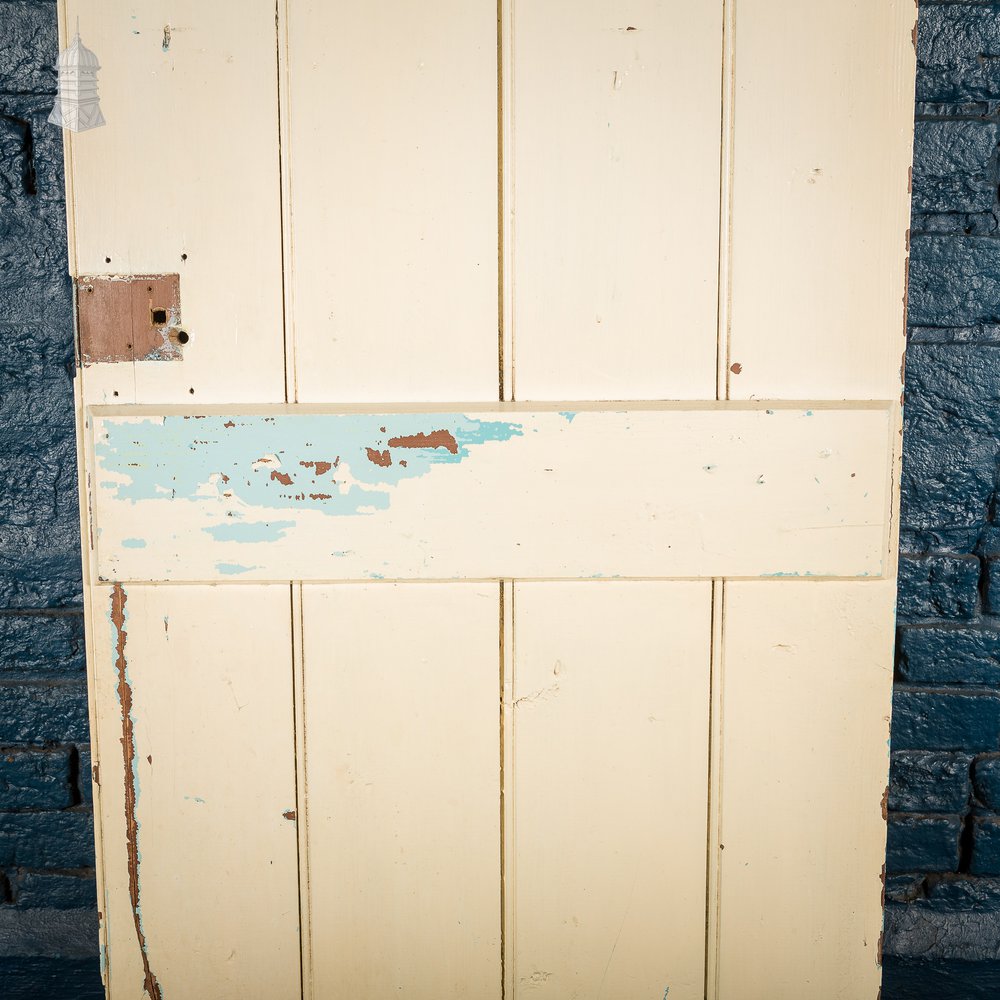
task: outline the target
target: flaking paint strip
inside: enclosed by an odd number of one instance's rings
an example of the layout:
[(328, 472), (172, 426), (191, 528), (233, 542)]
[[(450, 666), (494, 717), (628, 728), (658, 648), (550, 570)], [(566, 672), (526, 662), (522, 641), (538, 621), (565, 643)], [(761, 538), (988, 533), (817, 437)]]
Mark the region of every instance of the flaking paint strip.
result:
[(111, 594), (110, 620), (115, 629), (115, 668), (117, 675), (117, 694), (122, 713), (122, 743), (124, 771), (126, 843), (129, 880), (129, 893), (137, 939), (143, 964), (143, 992), (153, 1000), (163, 1000), (162, 991), (149, 963), (146, 940), (142, 922), (140, 894), (140, 854), (138, 844), (139, 823), (137, 818), (138, 770), (132, 704), (132, 688), (128, 673), (126, 650), (127, 633), (126, 626), (126, 610), (127, 596), (121, 584), (114, 584)]

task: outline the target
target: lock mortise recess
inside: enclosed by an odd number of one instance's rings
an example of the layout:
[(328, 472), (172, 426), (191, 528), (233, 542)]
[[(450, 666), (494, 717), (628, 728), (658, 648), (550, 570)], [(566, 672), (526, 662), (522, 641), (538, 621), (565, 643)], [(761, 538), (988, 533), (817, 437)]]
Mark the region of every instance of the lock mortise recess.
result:
[(179, 274), (155, 275), (116, 275), (82, 276), (76, 280), (80, 358), (81, 364), (182, 360), (183, 346), (189, 339), (186, 331), (181, 338)]

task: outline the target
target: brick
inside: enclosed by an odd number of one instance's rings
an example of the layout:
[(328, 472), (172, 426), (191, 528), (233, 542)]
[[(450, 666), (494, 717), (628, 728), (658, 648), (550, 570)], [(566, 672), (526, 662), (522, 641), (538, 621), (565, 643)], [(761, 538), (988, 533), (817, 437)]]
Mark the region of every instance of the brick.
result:
[(59, 677), (82, 678), (85, 673), (84, 627), (82, 614), (36, 615), (0, 614), (0, 678), (8, 679), (54, 678)]
[(918, 40), (918, 66), (916, 96), (919, 101), (955, 102), (985, 100), (995, 100), (1000, 88), (1000, 6), (989, 4), (971, 6), (964, 4), (921, 5), (919, 13)]
[[(987, 959), (976, 961), (941, 956), (957, 935), (951, 933), (951, 926), (960, 922), (956, 915), (950, 915), (946, 924), (932, 928), (944, 940), (944, 946), (933, 951), (934, 957), (899, 957), (890, 954), (883, 957), (882, 970), (881, 1000), (995, 1000), (1000, 994), (1000, 961)], [(929, 934), (919, 939), (921, 945), (928, 944)]]
[(79, 808), (56, 812), (0, 813), (0, 866), (9, 868), (14, 867), (70, 869), (90, 868), (94, 866), (93, 818), (91, 811)]
[(994, 345), (962, 344), (911, 344), (907, 351), (903, 474), (901, 478), (901, 524), (906, 531), (930, 532), (968, 528), (967, 540), (974, 545), (979, 533), (987, 529), (994, 496), (997, 456), (996, 427), (1000, 425), (1000, 348)]
[(54, 93), (56, 86), (56, 59), (58, 52), (58, 40), (53, 10), (49, 5), (29, 2), (5, 2), (0, 10), (3, 25), (2, 54), (0, 61), (0, 92), (41, 94)]
[(990, 810), (1000, 813), (1000, 755), (987, 754), (977, 758), (974, 763), (972, 771), (972, 788), (977, 801)]
[(900, 751), (892, 754), (890, 775), (888, 807), (893, 811), (926, 813), (935, 812), (955, 813), (964, 810), (968, 803), (970, 788), (970, 773), (971, 755), (945, 752)]
[(1000, 556), (992, 555), (985, 562), (985, 579), (986, 583), (984, 593), (984, 610), (991, 614), (1000, 614)]
[(1000, 229), (996, 213), (992, 210), (973, 213), (964, 212), (915, 214), (911, 216), (911, 238), (928, 234), (959, 236), (986, 236), (995, 235)]
[(0, 745), (27, 744), (89, 742), (89, 725), (85, 684), (70, 683), (56, 684), (24, 683), (0, 684)]
[(38, 956), (13, 956), (0, 959), (0, 978), (3, 984), (4, 1000), (95, 1000), (105, 1000), (105, 990), (102, 982), (99, 957), (77, 958)]
[(908, 311), (909, 321), (915, 325), (930, 326), (967, 326), (983, 323), (996, 323), (1000, 317), (1000, 243), (988, 237), (972, 237), (959, 239), (951, 236), (917, 235), (911, 241)]
[(79, 606), (82, 600), (78, 499), (76, 485), (76, 448), (72, 433), (66, 430), (49, 434), (13, 435), (0, 450), (0, 481), (4, 481), (4, 490), (0, 491), (0, 608), (59, 608)]
[(915, 126), (914, 136), (912, 209), (914, 213), (987, 213), (993, 208), (996, 194), (994, 157), (998, 140), (998, 128), (995, 123), (982, 121), (918, 121)]
[(978, 587), (981, 569), (980, 560), (974, 556), (929, 555), (920, 557), (902, 556), (899, 561), (897, 619), (904, 622), (929, 618), (952, 619), (969, 619), (976, 613), (978, 602)]
[(975, 626), (924, 627), (912, 626), (900, 628), (897, 647), (899, 655), (898, 670), (901, 678), (916, 684), (962, 684), (1000, 687), (1000, 629)]
[(1000, 875), (1000, 816), (975, 816), (969, 818), (972, 825), (972, 848), (969, 869), (970, 873), (976, 875)]
[(74, 804), (74, 790), (70, 782), (71, 749), (60, 748), (49, 751), (10, 749), (0, 752), (0, 810), (25, 809), (62, 809)]
[(957, 871), (959, 860), (959, 840), (962, 824), (961, 817), (956, 815), (947, 816), (906, 813), (889, 814), (888, 825), (886, 866), (888, 872), (950, 872)]
[(891, 745), (894, 751), (915, 749), (920, 750), (997, 751), (1000, 731), (1000, 697), (995, 692), (920, 688), (897, 686), (893, 693), (893, 707)]
[(72, 874), (44, 872), (19, 872), (11, 878), (13, 901), (18, 907), (27, 908), (75, 909), (97, 907), (95, 874), (92, 869)]
[(924, 875), (904, 874), (886, 875), (884, 881), (884, 894), (886, 902), (908, 903), (916, 900), (925, 898), (927, 881)]

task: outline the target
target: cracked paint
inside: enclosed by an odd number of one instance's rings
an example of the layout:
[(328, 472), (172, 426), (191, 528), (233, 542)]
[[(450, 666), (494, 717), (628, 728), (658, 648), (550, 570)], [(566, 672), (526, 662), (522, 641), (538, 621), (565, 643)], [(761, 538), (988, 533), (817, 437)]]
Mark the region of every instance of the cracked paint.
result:
[(124, 783), (125, 805), (126, 845), (129, 879), (129, 894), (136, 934), (143, 965), (143, 992), (153, 1000), (162, 1000), (162, 991), (150, 965), (142, 919), (140, 892), (140, 870), (141, 856), (138, 843), (140, 824), (137, 818), (137, 802), (139, 795), (139, 785), (133, 711), (133, 692), (126, 655), (127, 594), (119, 583), (112, 587), (109, 618), (115, 630), (115, 668), (117, 675), (117, 694), (122, 713), (122, 735), (121, 740), (125, 773)]

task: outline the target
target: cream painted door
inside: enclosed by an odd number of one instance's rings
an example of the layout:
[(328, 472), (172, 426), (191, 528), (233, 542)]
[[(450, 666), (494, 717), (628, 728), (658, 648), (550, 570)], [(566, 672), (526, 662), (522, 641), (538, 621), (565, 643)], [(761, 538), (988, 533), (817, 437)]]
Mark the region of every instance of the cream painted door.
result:
[(912, 80), (913, 4), (762, 0), (537, 0), (333, 3), (316, 0), (61, 0), (61, 15), (99, 55), (105, 128), (67, 137), (69, 222), (80, 322), (79, 425), (102, 946), (111, 1000), (192, 998), (674, 1000), (852, 1000), (877, 993), (892, 635)]

